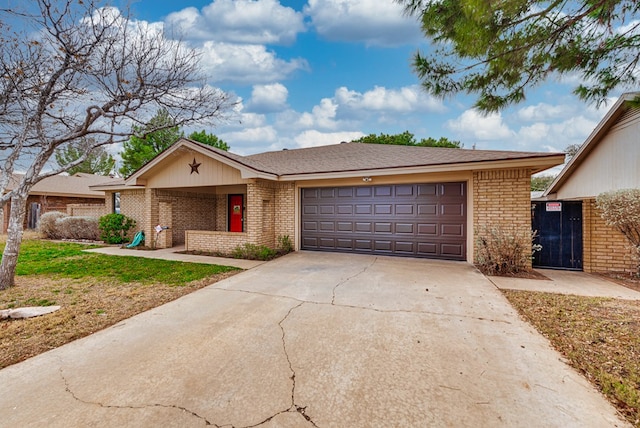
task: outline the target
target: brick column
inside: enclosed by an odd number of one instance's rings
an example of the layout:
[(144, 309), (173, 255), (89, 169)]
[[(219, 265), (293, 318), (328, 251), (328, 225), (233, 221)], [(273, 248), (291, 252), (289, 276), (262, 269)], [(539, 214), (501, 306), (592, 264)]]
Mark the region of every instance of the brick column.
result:
[[(494, 170), (478, 171), (473, 172), (474, 187), (473, 204), (473, 218), (474, 236), (485, 227), (489, 228), (496, 227), (525, 238), (531, 233), (531, 207), (530, 190), (531, 170), (525, 169)], [(525, 242), (528, 253), (530, 254), (531, 245)], [(477, 253), (477, 247), (474, 241), (474, 260)]]

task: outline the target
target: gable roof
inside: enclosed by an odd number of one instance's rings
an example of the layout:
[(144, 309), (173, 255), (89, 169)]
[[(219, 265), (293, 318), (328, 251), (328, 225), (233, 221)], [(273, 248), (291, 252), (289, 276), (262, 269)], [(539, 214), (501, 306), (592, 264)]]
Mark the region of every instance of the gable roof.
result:
[[(115, 181), (115, 178), (84, 173), (79, 173), (72, 175), (57, 175), (46, 178), (40, 181), (34, 185), (29, 193), (31, 195), (67, 196), (72, 197), (97, 198), (104, 198), (104, 193), (99, 191), (93, 190), (91, 186)], [(11, 191), (22, 178), (24, 174), (13, 173), (6, 191)]]
[(538, 172), (560, 164), (564, 161), (564, 154), (553, 153), (477, 150), (356, 143), (344, 143), (317, 147), (276, 151), (244, 156), (225, 151), (194, 141), (182, 138), (131, 175), (125, 181), (126, 186), (144, 184), (141, 180), (149, 171), (174, 154), (186, 149), (196, 151), (241, 171), (242, 178), (262, 178), (287, 181), (301, 179), (369, 174), (400, 174), (410, 172), (428, 172), (496, 168), (498, 163), (505, 163), (512, 167), (527, 166)]
[(624, 114), (632, 109), (628, 102), (640, 96), (640, 92), (631, 92), (622, 94), (581, 146), (579, 150), (565, 166), (548, 188), (543, 192), (543, 198), (553, 193), (556, 193), (569, 178), (581, 165), (609, 131)]
[(430, 147), (372, 144), (351, 142), (310, 148), (286, 150), (256, 154), (245, 157), (252, 162), (257, 161), (279, 176), (285, 176), (386, 170), (397, 171), (406, 168), (434, 168), (445, 165), (450, 169), (456, 165), (466, 169), (481, 167), (486, 162), (509, 161), (524, 161), (531, 164), (532, 159), (553, 162), (561, 155), (556, 153), (519, 152)]

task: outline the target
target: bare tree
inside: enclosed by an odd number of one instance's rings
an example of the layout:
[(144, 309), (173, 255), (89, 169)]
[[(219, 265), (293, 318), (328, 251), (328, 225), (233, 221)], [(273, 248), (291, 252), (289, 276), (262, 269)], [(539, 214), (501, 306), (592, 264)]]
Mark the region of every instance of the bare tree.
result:
[[(200, 74), (199, 53), (186, 47), (179, 41), (165, 37), (160, 29), (129, 18), (117, 9), (108, 7), (99, 8), (95, 0), (37, 0), (23, 3), (23, 9), (0, 9), (0, 169), (0, 208), (11, 202), (7, 241), (0, 265), (0, 290), (12, 286), (21, 242), (27, 197), (31, 188), (42, 179), (62, 172), (86, 159), (84, 155), (69, 164), (48, 168), (48, 162), (55, 151), (84, 137), (91, 137), (93, 148), (128, 140), (133, 125), (145, 123), (149, 113), (163, 107), (172, 114), (174, 126), (198, 122), (214, 122), (221, 119), (233, 104), (228, 94), (207, 85)], [(7, 186), (13, 172), (18, 169), (25, 172), (23, 178), (7, 193)]]

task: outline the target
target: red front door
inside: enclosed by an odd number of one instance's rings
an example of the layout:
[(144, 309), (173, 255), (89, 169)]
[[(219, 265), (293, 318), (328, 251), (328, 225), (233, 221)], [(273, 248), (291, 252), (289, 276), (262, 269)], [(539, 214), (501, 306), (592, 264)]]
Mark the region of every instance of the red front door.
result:
[(243, 232), (243, 195), (229, 195), (229, 232)]

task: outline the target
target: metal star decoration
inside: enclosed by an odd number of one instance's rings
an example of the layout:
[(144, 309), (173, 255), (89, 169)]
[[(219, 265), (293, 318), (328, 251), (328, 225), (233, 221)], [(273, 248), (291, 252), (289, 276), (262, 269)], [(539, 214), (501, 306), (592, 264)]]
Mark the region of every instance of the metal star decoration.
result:
[(196, 162), (195, 158), (194, 158), (192, 163), (188, 165), (191, 167), (191, 171), (190, 174), (196, 173), (199, 174), (199, 173), (198, 169), (201, 164)]

